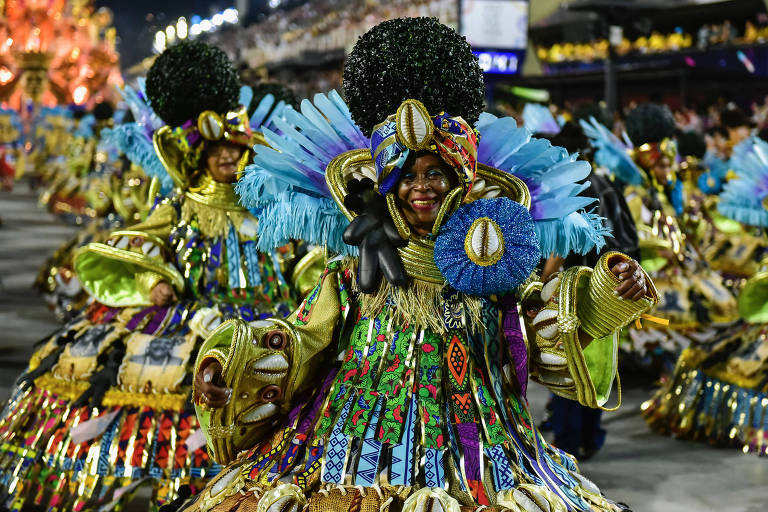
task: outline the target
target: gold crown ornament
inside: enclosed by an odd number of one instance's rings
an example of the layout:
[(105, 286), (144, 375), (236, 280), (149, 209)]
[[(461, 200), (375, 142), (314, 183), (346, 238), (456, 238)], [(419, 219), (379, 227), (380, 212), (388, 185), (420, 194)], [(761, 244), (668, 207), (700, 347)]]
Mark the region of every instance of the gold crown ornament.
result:
[(242, 107), (221, 115), (208, 109), (199, 114), (196, 120), (191, 120), (178, 127), (163, 126), (153, 134), (153, 144), (159, 159), (177, 186), (184, 190), (190, 187), (201, 169), (200, 160), (208, 143), (227, 142), (243, 146), (250, 150), (243, 153), (238, 166), (238, 174), (242, 171), (250, 159), (252, 146), (256, 144), (266, 145), (263, 135), (251, 130), (246, 107)]

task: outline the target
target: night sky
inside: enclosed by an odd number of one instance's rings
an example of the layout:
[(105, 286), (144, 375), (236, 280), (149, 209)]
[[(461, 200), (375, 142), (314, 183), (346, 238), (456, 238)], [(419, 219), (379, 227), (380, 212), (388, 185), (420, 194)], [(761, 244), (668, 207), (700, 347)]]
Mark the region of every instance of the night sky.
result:
[(151, 54), (155, 32), (181, 16), (185, 16), (188, 20), (194, 13), (205, 17), (235, 5), (235, 0), (221, 0), (217, 1), (205, 0), (97, 0), (93, 3), (98, 7), (107, 6), (114, 12), (114, 22), (118, 35), (118, 50), (121, 55), (121, 64), (124, 69), (140, 61), (145, 57)]

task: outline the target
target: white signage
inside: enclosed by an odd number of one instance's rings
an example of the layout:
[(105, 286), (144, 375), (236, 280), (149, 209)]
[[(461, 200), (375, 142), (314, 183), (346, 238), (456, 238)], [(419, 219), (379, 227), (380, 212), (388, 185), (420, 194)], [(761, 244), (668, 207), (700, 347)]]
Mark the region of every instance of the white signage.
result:
[(527, 45), (528, 11), (528, 2), (521, 0), (461, 0), (461, 17), (460, 22), (461, 32), (475, 49), (495, 49), (499, 50), (512, 49), (525, 49)]

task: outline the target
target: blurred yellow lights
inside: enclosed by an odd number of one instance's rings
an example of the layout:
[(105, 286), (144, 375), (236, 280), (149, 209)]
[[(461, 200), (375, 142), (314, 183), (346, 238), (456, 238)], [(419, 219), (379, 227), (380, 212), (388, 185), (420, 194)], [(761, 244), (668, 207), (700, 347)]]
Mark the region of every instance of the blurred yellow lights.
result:
[(211, 32), (216, 30), (225, 24), (235, 24), (239, 23), (239, 11), (234, 8), (229, 8), (215, 14), (210, 18), (201, 20), (199, 16), (193, 16), (191, 25), (185, 17), (178, 18), (175, 24), (168, 25), (164, 30), (158, 31), (155, 35), (154, 48), (157, 53), (161, 53), (171, 44), (177, 40), (181, 40), (189, 38), (194, 38), (200, 35), (204, 32)]
[(80, 85), (74, 89), (72, 94), (74, 102), (79, 105), (84, 103), (87, 98), (88, 90), (86, 86)]
[(186, 39), (188, 35), (188, 25), (186, 19), (182, 17), (177, 20), (176, 26), (176, 33), (179, 39)]

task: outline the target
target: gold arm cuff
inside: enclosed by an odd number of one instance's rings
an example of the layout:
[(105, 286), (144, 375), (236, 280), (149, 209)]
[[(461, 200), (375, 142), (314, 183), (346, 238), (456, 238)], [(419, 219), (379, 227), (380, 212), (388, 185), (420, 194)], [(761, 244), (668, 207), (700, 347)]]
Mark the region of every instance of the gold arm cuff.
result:
[(150, 298), (152, 289), (160, 282), (164, 280), (164, 277), (159, 273), (152, 271), (148, 271), (144, 272), (140, 272), (135, 275), (136, 287), (143, 296), (148, 299)]
[(583, 331), (594, 339), (606, 337), (632, 322), (656, 305), (659, 301), (657, 291), (651, 279), (642, 269), (648, 288), (646, 296), (636, 301), (622, 299), (614, 294), (614, 290), (619, 283), (619, 279), (612, 273), (608, 265), (610, 259), (618, 257), (628, 262), (629, 257), (618, 252), (612, 251), (601, 256), (592, 274), (578, 310), (578, 315)]
[(158, 273), (160, 275), (172, 285), (177, 292), (183, 292), (185, 287), (184, 279), (180, 273), (171, 265), (148, 256), (134, 252), (120, 249), (105, 244), (92, 242), (81, 249), (77, 252), (89, 252), (115, 260), (140, 266), (149, 271)]

